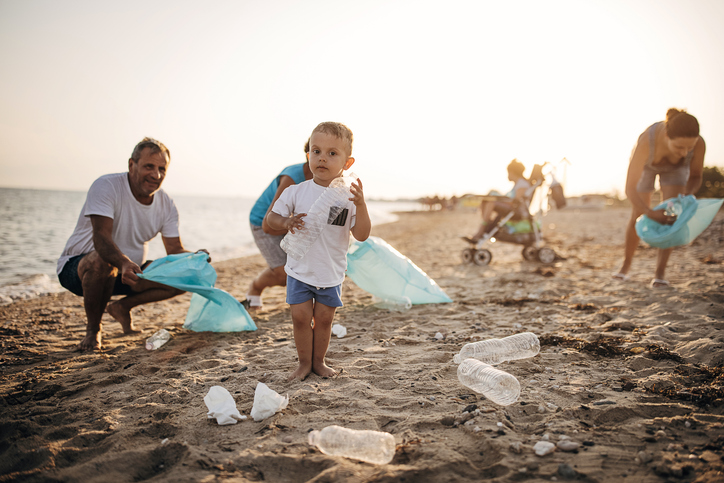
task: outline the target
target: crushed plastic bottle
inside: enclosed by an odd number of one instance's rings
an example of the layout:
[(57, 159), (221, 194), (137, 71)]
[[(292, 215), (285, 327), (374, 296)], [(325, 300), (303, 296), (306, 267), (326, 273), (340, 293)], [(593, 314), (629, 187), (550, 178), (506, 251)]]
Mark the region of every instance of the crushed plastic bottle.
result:
[(309, 444), (317, 446), (322, 453), (334, 456), (342, 456), (363, 461), (374, 464), (387, 464), (393, 459), (395, 452), (395, 439), (390, 433), (368, 430), (355, 430), (333, 425), (326, 427), (320, 431), (310, 431), (308, 438)]
[(502, 362), (533, 357), (539, 353), (540, 349), (540, 342), (538, 338), (534, 333), (529, 332), (525, 332), (499, 339), (491, 339), (465, 344), (461, 349), (459, 354), (455, 355), (453, 361), (458, 364), (465, 359), (469, 358), (473, 358), (488, 364), (494, 365)]
[(467, 358), (458, 367), (457, 373), (459, 382), (474, 391), (483, 395), (490, 400), (500, 405), (506, 406), (512, 404), (518, 400), (520, 393), (520, 385), (518, 381), (514, 376), (475, 359)]
[(669, 217), (673, 217), (675, 221), (676, 219), (680, 213), (681, 209), (680, 206), (677, 206), (673, 199), (669, 199), (666, 204), (665, 213), (665, 215)]
[(412, 305), (410, 298), (406, 296), (403, 296), (398, 298), (388, 298), (376, 301), (374, 304), (375, 307), (392, 311), (402, 312), (410, 309)]
[(350, 189), (351, 183), (358, 179), (353, 173), (343, 177), (335, 178), (312, 205), (304, 218), (304, 228), (295, 230), (295, 233), (288, 232), (282, 240), (280, 246), (289, 256), (296, 260), (301, 260), (326, 226), (333, 220), (349, 201), (352, 195)]
[(156, 350), (170, 340), (171, 334), (165, 329), (160, 329), (147, 340), (146, 345), (146, 350)]

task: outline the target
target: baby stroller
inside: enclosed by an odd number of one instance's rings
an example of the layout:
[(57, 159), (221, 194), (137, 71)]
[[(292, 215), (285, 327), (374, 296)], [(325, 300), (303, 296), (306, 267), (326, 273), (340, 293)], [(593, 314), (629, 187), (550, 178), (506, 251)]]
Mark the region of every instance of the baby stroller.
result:
[[(465, 264), (473, 263), (480, 266), (488, 265), (492, 259), (491, 251), (484, 247), (489, 243), (493, 243), (497, 241), (523, 245), (522, 255), (525, 260), (532, 261), (539, 261), (545, 264), (553, 263), (557, 256), (554, 250), (545, 245), (541, 232), (541, 221), (544, 210), (548, 208), (548, 194), (552, 194), (557, 207), (562, 208), (565, 204), (561, 185), (556, 181), (551, 172), (544, 174), (544, 169), (548, 164), (534, 165), (529, 181), (531, 185), (526, 192), (525, 203), (515, 200), (507, 199), (512, 202), (515, 208), (505, 216), (500, 217), (493, 222), (493, 227), (482, 238), (476, 242), (469, 238), (463, 237), (471, 245), (462, 251), (462, 259)], [(530, 212), (530, 205), (537, 188), (543, 194), (538, 204), (538, 208), (532, 216)], [(497, 201), (501, 197), (484, 197), (482, 201)]]

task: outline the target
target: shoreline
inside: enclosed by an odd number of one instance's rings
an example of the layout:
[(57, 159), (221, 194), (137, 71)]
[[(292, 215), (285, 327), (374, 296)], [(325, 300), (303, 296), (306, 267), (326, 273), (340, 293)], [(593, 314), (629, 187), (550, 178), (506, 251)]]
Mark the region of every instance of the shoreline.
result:
[[(0, 284), (0, 307), (20, 300), (25, 300), (54, 293), (61, 293), (66, 290), (60, 286), (55, 271), (51, 272), (39, 273), (25, 275), (21, 280)], [(222, 258), (218, 262), (239, 259), (260, 254), (252, 238), (249, 243), (232, 248), (219, 249), (219, 251), (226, 254), (240, 251), (249, 254), (228, 258)], [(397, 222), (399, 212), (393, 211), (389, 212), (377, 209), (372, 211), (373, 221), (378, 219), (377, 225)], [(149, 257), (153, 258), (154, 253), (159, 256), (161, 247), (160, 240), (155, 238), (151, 242)], [(211, 251), (212, 259), (215, 252)]]
[[(630, 210), (614, 209), (597, 212), (552, 211), (544, 219), (544, 236), (561, 258), (549, 267), (522, 259), (520, 245), (492, 244), (493, 261), (486, 267), (461, 264), (460, 251), (467, 246), (458, 236), (471, 234), (480, 219), (475, 211), (401, 213), (398, 222), (373, 226), (372, 235), (383, 238), (427, 273), (453, 300), (453, 304), (417, 305), (402, 313), (374, 308), (371, 296), (346, 279), (335, 322), (347, 328), (346, 338), (332, 337), (326, 361), (342, 373), (332, 380), (311, 376), (304, 381), (285, 382), (297, 363), (289, 312), (280, 286), (264, 292), (265, 311), (253, 315), (258, 331), (228, 334), (194, 333), (181, 328), (190, 295), (136, 308), (134, 318), (143, 333), (123, 337), (119, 325), (104, 315), (104, 352), (88, 354), (73, 351), (85, 329), (82, 300), (67, 292), (0, 306), (0, 331), (3, 335), (0, 365), (0, 481), (92, 480), (135, 481), (151, 478), (166, 481), (236, 478), (240, 481), (403, 481), (506, 481), (578, 478), (582, 481), (615, 482), (636, 479), (646, 482), (672, 478), (682, 481), (718, 481), (724, 473), (724, 398), (721, 368), (724, 363), (724, 265), (721, 254), (724, 214), (720, 212), (711, 227), (691, 245), (674, 251), (667, 274), (672, 288), (649, 289), (657, 250), (640, 246), (629, 282), (611, 280), (623, 254), (623, 229)], [(522, 391), (517, 403), (502, 407), (459, 384), (453, 357), (464, 343), (527, 331), (535, 332), (541, 340), (540, 355), (497, 366), (518, 378)], [(307, 431), (333, 425), (390, 432), (398, 446), (392, 463), (380, 467), (325, 455), (307, 444)], [(229, 389), (241, 414), (249, 415), (258, 381), (290, 399), (286, 409), (258, 423), (250, 419), (226, 427), (207, 417), (203, 398), (215, 384)], [(265, 265), (260, 254), (216, 263), (217, 287), (243, 298), (248, 283)], [(157, 351), (145, 351), (144, 340), (162, 326), (170, 331), (173, 339)], [(541, 441), (553, 444), (553, 453), (536, 456), (534, 446)]]

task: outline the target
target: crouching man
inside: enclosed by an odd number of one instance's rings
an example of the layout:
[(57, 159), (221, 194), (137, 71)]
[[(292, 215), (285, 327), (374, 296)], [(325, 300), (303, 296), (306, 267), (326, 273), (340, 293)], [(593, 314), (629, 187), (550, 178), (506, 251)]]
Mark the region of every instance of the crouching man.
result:
[[(58, 261), (57, 271), (61, 285), (75, 294), (83, 297), (87, 321), (86, 335), (79, 345), (80, 351), (102, 349), (101, 319), (105, 310), (121, 325), (125, 334), (136, 333), (130, 312), (135, 306), (168, 299), (184, 292), (177, 289), (139, 278), (147, 253), (147, 243), (160, 232), (167, 255), (186, 252), (180, 239), (178, 210), (172, 200), (161, 188), (170, 163), (170, 152), (161, 142), (145, 137), (134, 149), (128, 163), (128, 172), (100, 176), (91, 186), (74, 231)], [(110, 302), (112, 295), (126, 295), (117, 301)]]

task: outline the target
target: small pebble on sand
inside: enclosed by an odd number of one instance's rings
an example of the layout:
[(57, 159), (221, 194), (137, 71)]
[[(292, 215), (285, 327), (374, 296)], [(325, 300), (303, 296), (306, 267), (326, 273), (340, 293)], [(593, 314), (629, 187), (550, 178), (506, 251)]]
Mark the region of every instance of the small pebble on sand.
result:
[(540, 441), (534, 445), (534, 451), (536, 455), (541, 456), (545, 456), (554, 452), (556, 447), (554, 444), (548, 441)]
[(578, 450), (580, 446), (580, 443), (574, 441), (568, 440), (561, 440), (556, 445), (559, 450), (566, 452), (574, 452)]

